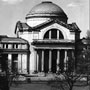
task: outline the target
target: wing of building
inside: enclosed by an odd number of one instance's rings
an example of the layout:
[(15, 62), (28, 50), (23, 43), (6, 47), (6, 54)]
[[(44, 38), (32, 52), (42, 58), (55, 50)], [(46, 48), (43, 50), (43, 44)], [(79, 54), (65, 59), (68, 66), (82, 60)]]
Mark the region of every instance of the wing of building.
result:
[(29, 48), (29, 43), (25, 40), (21, 38), (10, 37), (4, 36), (0, 36), (0, 56), (2, 56), (2, 58), (0, 58), (0, 63), (2, 63), (2, 69), (3, 71), (7, 69), (8, 67), (10, 71), (14, 72), (18, 71), (24, 73), (28, 73), (29, 67), (28, 68), (28, 63), (29, 59), (28, 61), (29, 57), (28, 59), (30, 53)]
[[(17, 21), (15, 29), (15, 33), (17, 37), (18, 38), (6, 38), (1, 41), (7, 40), (5, 42), (14, 44), (19, 46), (19, 45), (23, 46), (24, 44), (28, 47), (30, 46), (30, 48), (25, 49), (17, 49), (17, 46), (15, 46), (15, 49), (11, 49), (11, 51), (9, 51), (9, 45), (6, 52), (11, 52), (9, 53), (8, 54), (8, 60), (10, 57), (11, 61), (10, 63), (13, 64), (14, 60), (14, 59), (17, 60), (17, 65), (18, 63), (17, 70), (21, 73), (28, 73), (26, 74), (40, 73), (44, 72), (46, 73), (50, 72), (55, 73), (59, 70), (62, 72), (66, 71), (67, 70), (69, 65), (68, 62), (68, 61), (71, 56), (74, 60), (75, 44), (75, 40), (79, 40), (80, 38), (80, 32), (81, 32), (79, 28), (75, 22), (73, 22), (70, 24), (68, 24), (68, 18), (66, 14), (61, 7), (60, 7), (52, 2), (46, 1), (39, 4), (32, 8), (25, 18), (26, 18), (26, 22), (18, 21)], [(13, 70), (14, 66), (15, 65), (12, 65), (11, 69)], [(14, 56), (14, 55), (18, 57), (16, 59)], [(11, 58), (12, 56), (12, 60)], [(29, 46), (28, 45), (29, 43)]]

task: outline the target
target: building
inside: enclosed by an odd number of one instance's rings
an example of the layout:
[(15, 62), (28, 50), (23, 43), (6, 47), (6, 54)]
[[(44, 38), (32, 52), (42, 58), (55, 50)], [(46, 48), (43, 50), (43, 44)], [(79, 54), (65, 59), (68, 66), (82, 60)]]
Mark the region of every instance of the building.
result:
[[(7, 70), (5, 69), (9, 68), (9, 71), (12, 72), (19, 71), (21, 73), (26, 73), (26, 75), (29, 71), (29, 69), (28, 65), (30, 52), (29, 51), (29, 45), (27, 41), (23, 39), (19, 38), (11, 37), (4, 36), (0, 36), (0, 56), (3, 58), (0, 58), (0, 62), (2, 63), (2, 70)], [(24, 64), (25, 63), (27, 64)]]
[[(19, 44), (24, 44), (28, 45), (29, 44), (28, 48), (23, 50), (21, 48), (18, 53), (17, 47), (16, 45), (15, 47), (16, 55), (18, 54), (18, 61), (17, 59), (18, 67), (18, 71), (23, 73), (30, 74), (41, 73), (43, 72), (48, 73), (50, 72), (55, 73), (59, 71), (63, 72), (67, 70), (69, 65), (68, 62), (68, 61), (70, 57), (75, 58), (74, 51), (75, 53), (75, 41), (80, 39), (80, 32), (81, 32), (76, 23), (74, 23), (68, 24), (68, 18), (66, 14), (62, 9), (62, 8), (52, 2), (48, 1), (45, 1), (41, 3), (32, 8), (30, 12), (26, 15), (26, 22), (23, 22), (19, 21), (16, 23), (15, 32), (17, 38), (11, 38), (9, 39), (13, 41), (11, 42), (19, 43), (18, 46), (19, 48)], [(21, 60), (21, 54), (24, 53), (25, 51), (26, 57), (24, 54), (22, 57), (22, 63)], [(12, 57), (10, 56), (12, 55), (8, 56), (8, 59)], [(21, 67), (21, 66), (24, 68), (23, 70)], [(15, 52), (11, 52), (12, 54)], [(14, 49), (10, 50), (13, 51)], [(10, 40), (9, 42), (11, 43)], [(30, 49), (29, 47), (30, 45)], [(16, 41), (18, 42), (15, 42)], [(15, 60), (15, 57), (14, 58)], [(26, 58), (27, 57), (29, 58)]]

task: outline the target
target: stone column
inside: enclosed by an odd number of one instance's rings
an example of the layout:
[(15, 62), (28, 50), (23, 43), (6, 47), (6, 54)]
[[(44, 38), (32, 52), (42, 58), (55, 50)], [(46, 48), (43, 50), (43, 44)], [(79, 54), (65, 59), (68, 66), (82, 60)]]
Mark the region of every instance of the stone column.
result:
[(64, 71), (66, 71), (67, 67), (67, 50), (65, 50), (65, 54), (64, 63)]
[(37, 50), (35, 50), (34, 53), (34, 71), (36, 74), (37, 70)]
[(44, 50), (42, 50), (42, 64), (41, 71), (44, 72)]
[(21, 61), (22, 57), (21, 54), (18, 54), (18, 72), (21, 73), (22, 72), (22, 68), (21, 65), (22, 67), (21, 63), (22, 65)]
[(75, 61), (74, 50), (71, 50), (71, 54), (73, 62), (73, 70), (75, 73)]
[(60, 50), (57, 50), (57, 73), (60, 69)]
[(53, 51), (49, 50), (49, 74), (51, 72), (52, 66), (52, 52)]
[(22, 54), (22, 70), (23, 74), (27, 74), (27, 54)]
[(21, 56), (21, 73), (23, 73), (22, 66), (23, 68), (22, 61), (22, 53)]
[(49, 32), (49, 39), (51, 39), (51, 29)]
[(75, 58), (74, 54), (74, 50), (71, 50), (72, 56), (72, 58)]
[(37, 52), (37, 72), (39, 72), (39, 56)]
[(57, 39), (59, 39), (59, 30), (57, 30)]
[(8, 64), (9, 72), (12, 72), (12, 55), (10, 54), (8, 54)]

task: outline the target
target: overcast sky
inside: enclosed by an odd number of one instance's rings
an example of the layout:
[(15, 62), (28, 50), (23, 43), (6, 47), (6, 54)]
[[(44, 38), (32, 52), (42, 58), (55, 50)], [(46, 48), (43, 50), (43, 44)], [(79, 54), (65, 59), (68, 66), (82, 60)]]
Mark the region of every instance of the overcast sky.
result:
[[(46, 1), (46, 0), (0, 0), (0, 35), (16, 36), (15, 35), (14, 33), (16, 22), (20, 20), (20, 21), (24, 22), (26, 21), (25, 18), (26, 15), (31, 9), (33, 7), (37, 4), (38, 4), (42, 1)], [(76, 22), (80, 29), (81, 29), (82, 33), (81, 32), (81, 37), (84, 37), (86, 35), (86, 31), (89, 30), (89, 0), (48, 0), (47, 1), (51, 1), (56, 4), (60, 6), (64, 11), (67, 14), (68, 18), (68, 23)]]

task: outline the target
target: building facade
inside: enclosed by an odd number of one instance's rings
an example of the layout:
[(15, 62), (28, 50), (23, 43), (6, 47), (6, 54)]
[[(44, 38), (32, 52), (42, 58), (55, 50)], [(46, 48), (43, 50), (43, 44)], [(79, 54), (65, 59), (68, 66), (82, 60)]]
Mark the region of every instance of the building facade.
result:
[(55, 73), (59, 70), (61, 70), (61, 72), (65, 71), (68, 67), (68, 58), (70, 57), (74, 57), (75, 41), (76, 40), (80, 39), (80, 30), (76, 24), (76, 23), (69, 24), (67, 23), (68, 18), (64, 11), (58, 6), (52, 2), (46, 1), (39, 4), (32, 8), (30, 12), (26, 15), (26, 21), (27, 22), (23, 23), (20, 21), (17, 22), (15, 30), (15, 34), (18, 35), (16, 36), (22, 38), (28, 41), (30, 46), (30, 59), (29, 57), (30, 64), (30, 68), (29, 66), (30, 73), (37, 72), (46, 72), (46, 73), (50, 72)]
[(26, 74), (29, 72), (29, 68), (28, 64), (29, 60), (29, 53), (30, 55), (29, 49), (29, 45), (27, 41), (23, 39), (19, 38), (11, 37), (4, 36), (0, 36), (0, 54), (1, 58), (0, 59), (0, 63), (3, 65), (0, 65), (1, 66), (3, 71), (7, 70), (8, 68), (9, 72), (14, 72), (19, 71), (17, 72)]
[[(24, 22), (18, 21), (16, 24), (15, 31), (16, 37), (17, 35), (17, 40), (21, 40), (23, 39), (27, 45), (29, 44), (28, 49), (20, 49), (18, 53), (18, 51), (15, 45), (16, 51), (12, 53), (15, 53), (15, 54), (19, 53), (18, 59), (17, 64), (18, 62), (18, 71), (19, 71), (23, 73), (32, 74), (46, 72), (44, 73), (48, 73), (50, 72), (55, 73), (59, 71), (59, 70), (62, 72), (66, 71), (68, 68), (69, 64), (68, 62), (70, 57), (74, 59), (75, 59), (75, 41), (80, 39), (80, 32), (81, 32), (76, 23), (74, 23), (68, 24), (68, 18), (65, 12), (57, 5), (51, 2), (47, 1), (46, 1), (39, 4), (32, 8), (30, 12), (26, 15), (26, 22), (22, 23)], [(11, 54), (12, 52), (11, 51), (8, 57), (9, 58), (11, 59)], [(23, 68), (25, 69), (21, 69), (21, 65)], [(13, 56), (16, 61), (16, 59), (13, 55), (12, 58)], [(21, 43), (22, 41), (19, 42), (19, 44)], [(21, 59), (22, 57), (22, 61), (21, 63)], [(13, 48), (12, 51), (14, 50)], [(24, 56), (23, 54), (24, 52)], [(14, 42), (14, 39), (13, 40)], [(27, 62), (29, 63), (26, 63)]]

